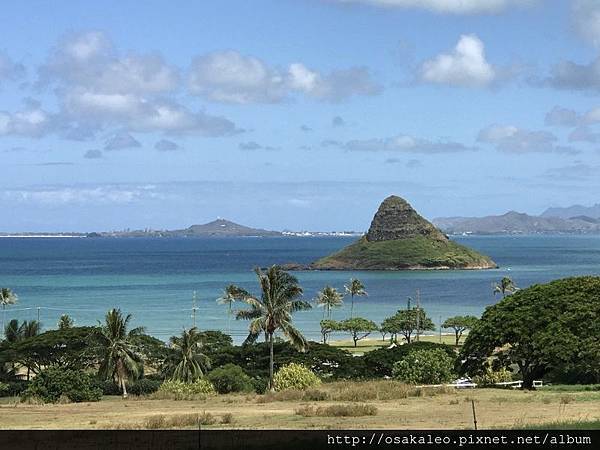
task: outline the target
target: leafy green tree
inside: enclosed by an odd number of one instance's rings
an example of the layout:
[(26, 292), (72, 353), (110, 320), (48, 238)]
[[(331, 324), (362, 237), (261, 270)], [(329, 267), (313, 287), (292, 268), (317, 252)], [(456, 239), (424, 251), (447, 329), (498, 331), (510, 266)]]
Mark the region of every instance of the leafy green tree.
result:
[(5, 318), (6, 306), (15, 304), (18, 300), (17, 295), (9, 288), (0, 288), (0, 304), (2, 307), (3, 312), (2, 323), (2, 330), (5, 331)]
[(331, 319), (331, 312), (333, 308), (341, 307), (343, 303), (343, 295), (336, 289), (328, 285), (323, 288), (317, 295), (316, 300), (317, 305), (324, 307), (324, 317), (326, 315), (327, 319)]
[(165, 374), (175, 381), (180, 381), (188, 383), (192, 383), (201, 378), (210, 367), (210, 360), (202, 351), (202, 336), (196, 327), (187, 330), (183, 330), (181, 336), (173, 336), (170, 340), (172, 352), (165, 362)]
[(512, 294), (519, 290), (519, 289), (514, 282), (510, 277), (503, 277), (500, 282), (492, 284), (494, 295), (501, 294), (503, 298), (508, 294)]
[(60, 330), (64, 330), (70, 328), (72, 328), (74, 324), (74, 320), (68, 315), (64, 314), (60, 316), (60, 317), (57, 325)]
[(168, 357), (170, 353), (170, 350), (166, 343), (161, 340), (147, 334), (142, 333), (132, 337), (132, 342), (138, 353), (142, 356), (145, 365), (159, 371), (161, 370), (165, 361)]
[(435, 330), (435, 326), (433, 322), (422, 308), (416, 308), (402, 310), (398, 310), (395, 315), (385, 319), (382, 324), (382, 328), (386, 331), (391, 334), (393, 340), (396, 340), (398, 334), (402, 334), (404, 337), (407, 343), (411, 343), (413, 333), (418, 332)]
[(409, 353), (402, 359), (394, 364), (392, 374), (395, 379), (412, 384), (437, 384), (450, 382), (453, 378), (454, 358), (450, 357), (443, 349), (432, 349), (430, 350), (419, 350)]
[(442, 323), (442, 328), (453, 328), (455, 335), (455, 345), (458, 346), (460, 339), (463, 335), (464, 331), (472, 329), (477, 323), (479, 319), (474, 316), (454, 316), (445, 320), (443, 324)]
[(489, 357), (494, 357), (495, 368), (517, 366), (522, 377), (524, 389), (531, 389), (534, 380), (553, 373), (578, 373), (580, 377), (600, 383), (600, 361), (598, 347), (600, 340), (600, 277), (577, 277), (564, 279), (541, 285), (535, 285), (506, 297), (494, 305), (487, 308), (478, 324), (469, 332), (461, 351), (462, 371), (474, 375), (479, 375), (487, 368)]
[(233, 392), (247, 392), (252, 391), (253, 387), (251, 378), (246, 374), (240, 366), (233, 364), (227, 364), (224, 366), (216, 368), (207, 375), (207, 379), (212, 383), (216, 391), (221, 394), (225, 394)]
[(79, 402), (100, 401), (102, 394), (102, 390), (93, 385), (93, 381), (91, 376), (82, 371), (78, 370), (54, 367), (45, 369), (38, 374), (23, 394), (23, 398), (35, 397), (39, 398), (46, 402), (53, 403), (60, 401), (62, 397), (66, 397), (73, 402)]
[(350, 318), (353, 318), (354, 296), (367, 296), (368, 294), (365, 289), (363, 284), (360, 280), (355, 278), (351, 278), (348, 284), (344, 286), (346, 294), (351, 296), (351, 311)]
[(59, 330), (52, 330), (30, 337), (20, 337), (15, 341), (5, 343), (0, 349), (1, 358), (27, 368), (28, 374), (32, 372), (37, 375), (45, 368), (55, 367), (65, 369), (81, 370), (97, 365), (97, 355), (90, 346), (90, 339), (97, 330), (93, 327), (74, 327), (69, 329)]
[(228, 311), (228, 334), (231, 334), (231, 321), (233, 304), (237, 301), (241, 301), (245, 293), (246, 292), (234, 285), (228, 285), (223, 291), (221, 297), (217, 298), (217, 303), (224, 305), (227, 305)]
[(359, 317), (349, 319), (342, 321), (338, 323), (338, 329), (341, 331), (349, 332), (351, 335), (354, 343), (354, 347), (357, 347), (357, 342), (367, 337), (374, 331), (378, 331), (378, 327), (373, 321)]
[(251, 309), (239, 311), (236, 316), (237, 319), (251, 320), (249, 331), (249, 342), (255, 341), (261, 333), (265, 333), (269, 347), (270, 362), (269, 367), (269, 389), (274, 390), (273, 377), (273, 370), (274, 358), (273, 353), (274, 335), (276, 331), (281, 330), (294, 346), (301, 351), (305, 351), (307, 347), (307, 341), (301, 333), (292, 323), (292, 316), (294, 312), (311, 309), (311, 305), (307, 302), (300, 299), (303, 291), (298, 282), (297, 278), (285, 271), (280, 266), (272, 266), (265, 271), (257, 268), (255, 272), (259, 282), (261, 294), (259, 299), (238, 287), (243, 294), (243, 301), (249, 305)]
[(339, 329), (339, 322), (332, 320), (325, 319), (320, 321), (321, 332), (323, 343), (324, 344), (326, 344), (330, 333), (334, 331), (338, 331)]
[(97, 341), (101, 355), (101, 361), (99, 369), (99, 376), (106, 380), (114, 380), (121, 387), (123, 398), (127, 398), (127, 392), (126, 385), (129, 380), (133, 380), (139, 377), (143, 372), (143, 362), (141, 357), (134, 342), (134, 338), (144, 332), (142, 327), (135, 328), (128, 331), (129, 322), (131, 321), (131, 315), (123, 316), (120, 309), (112, 309), (105, 315), (105, 323), (100, 328), (97, 334)]

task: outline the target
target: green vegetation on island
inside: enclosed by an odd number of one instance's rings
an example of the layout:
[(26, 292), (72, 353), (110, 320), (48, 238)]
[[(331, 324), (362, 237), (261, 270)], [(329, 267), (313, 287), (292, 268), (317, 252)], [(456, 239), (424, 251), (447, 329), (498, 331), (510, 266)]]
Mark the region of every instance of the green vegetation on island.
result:
[(354, 243), (335, 253), (318, 260), (311, 265), (312, 269), (333, 270), (396, 270), (419, 269), (489, 269), (497, 266), (490, 258), (451, 240), (420, 215), (402, 198), (393, 195), (384, 200), (374, 218), (367, 234)]

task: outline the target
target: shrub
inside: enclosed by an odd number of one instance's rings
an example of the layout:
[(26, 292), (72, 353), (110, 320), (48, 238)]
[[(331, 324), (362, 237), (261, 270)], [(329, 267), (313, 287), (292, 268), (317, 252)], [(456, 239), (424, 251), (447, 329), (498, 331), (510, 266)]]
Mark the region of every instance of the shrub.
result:
[(339, 405), (334, 405), (323, 407), (305, 406), (300, 408), (295, 411), (295, 414), (305, 417), (312, 417), (316, 416), (323, 417), (350, 417), (369, 416), (373, 416), (377, 414), (377, 409), (375, 406), (367, 404), (352, 404), (346, 405), (343, 404)]
[(267, 391), (268, 387), (268, 380), (269, 379), (265, 378), (256, 377), (251, 379), (254, 391), (258, 394), (263, 394)]
[(207, 378), (212, 384), (217, 392), (221, 394), (225, 394), (233, 392), (248, 392), (253, 390), (253, 386), (251, 378), (245, 374), (242, 368), (233, 364), (225, 364), (227, 365), (215, 369), (208, 374)]
[(10, 386), (6, 383), (0, 382), (0, 397), (6, 396), (10, 389)]
[(318, 386), (321, 382), (319, 378), (309, 369), (302, 365), (294, 363), (292, 363), (280, 368), (274, 377), (274, 381), (275, 389), (278, 391), (289, 389), (303, 390), (312, 387)]
[(483, 374), (473, 377), (473, 382), (481, 386), (491, 386), (497, 383), (506, 382), (512, 381), (512, 373), (505, 368), (500, 368), (499, 370), (495, 370), (488, 366)]
[(437, 384), (451, 381), (453, 377), (453, 373), (454, 359), (441, 349), (435, 349), (431, 350), (421, 350), (409, 353), (406, 357), (394, 364), (392, 374), (395, 379), (411, 384)]
[(94, 385), (92, 377), (81, 371), (69, 369), (48, 368), (39, 373), (31, 383), (25, 392), (21, 396), (26, 399), (36, 397), (48, 403), (57, 403), (62, 397), (66, 397), (73, 402), (98, 401), (102, 397), (102, 391)]
[(19, 396), (26, 390), (30, 383), (30, 382), (23, 380), (16, 380), (14, 381), (10, 381), (1, 383), (4, 387), (2, 390), (0, 387), (0, 397), (6, 397)]
[(158, 429), (179, 428), (195, 426), (199, 424), (204, 425), (211, 425), (217, 422), (212, 414), (205, 412), (201, 414), (184, 414), (168, 416), (162, 415), (163, 414), (150, 416), (141, 424), (141, 428), (150, 429)]
[(157, 391), (160, 387), (162, 383), (160, 380), (155, 380), (147, 378), (142, 378), (137, 380), (127, 387), (128, 393), (135, 395), (146, 395), (151, 394)]
[(186, 383), (181, 381), (171, 380), (164, 381), (156, 392), (158, 398), (172, 398), (176, 400), (180, 400), (192, 398), (197, 395), (215, 394), (215, 390), (212, 384), (207, 379), (199, 379), (192, 383)]

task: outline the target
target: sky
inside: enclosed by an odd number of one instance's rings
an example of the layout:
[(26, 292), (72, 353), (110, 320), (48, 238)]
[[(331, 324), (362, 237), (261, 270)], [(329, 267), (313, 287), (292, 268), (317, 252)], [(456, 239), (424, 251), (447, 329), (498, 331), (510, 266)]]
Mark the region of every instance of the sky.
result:
[(390, 194), (401, 195), (426, 217), (499, 215), (510, 210), (538, 214), (552, 206), (600, 203), (600, 0), (266, 0), (146, 1), (58, 2), (28, 0), (4, 5), (0, 45), (0, 183), (1, 231), (99, 231), (130, 228), (174, 229), (223, 217), (256, 228), (304, 230), (365, 230), (380, 202)]

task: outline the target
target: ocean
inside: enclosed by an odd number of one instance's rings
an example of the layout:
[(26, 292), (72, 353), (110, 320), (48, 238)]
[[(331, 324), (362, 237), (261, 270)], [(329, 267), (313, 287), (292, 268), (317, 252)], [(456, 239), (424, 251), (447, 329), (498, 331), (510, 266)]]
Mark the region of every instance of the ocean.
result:
[[(0, 238), (0, 286), (12, 288), (20, 298), (17, 304), (6, 308), (6, 319), (40, 319), (44, 329), (54, 328), (61, 313), (70, 315), (77, 325), (97, 324), (110, 308), (116, 307), (132, 315), (132, 326), (145, 326), (148, 333), (164, 340), (195, 324), (201, 329), (229, 331), (237, 343), (247, 335), (247, 322), (228, 319), (226, 307), (215, 303), (222, 289), (230, 283), (238, 284), (252, 292), (258, 292), (253, 267), (289, 262), (308, 263), (343, 247), (355, 239), (336, 237), (284, 237), (279, 238), (167, 239), (126, 238), (118, 239), (52, 238)], [(317, 271), (297, 272), (306, 300), (312, 300), (319, 289), (328, 284), (339, 289), (352, 277), (360, 278), (370, 295), (355, 299), (355, 314), (378, 322), (407, 305), (408, 296), (414, 298), (419, 290), (421, 304), (436, 324), (450, 316), (467, 314), (480, 315), (485, 307), (499, 301), (492, 293), (492, 284), (505, 276), (510, 276), (520, 288), (568, 276), (600, 274), (600, 236), (557, 236), (537, 235), (533, 236), (471, 236), (454, 238), (459, 242), (489, 255), (500, 265), (499, 269), (480, 271), (420, 271), (386, 272), (355, 271), (351, 272)], [(320, 340), (319, 323), (323, 316), (321, 307), (295, 314), (294, 321), (309, 339)], [(349, 316), (350, 302), (348, 298), (344, 307), (333, 311), (333, 319), (343, 319)], [(195, 319), (193, 313), (194, 291), (196, 300)]]

